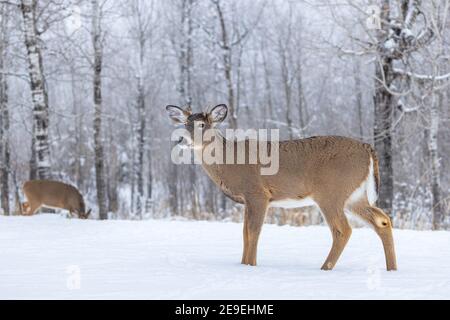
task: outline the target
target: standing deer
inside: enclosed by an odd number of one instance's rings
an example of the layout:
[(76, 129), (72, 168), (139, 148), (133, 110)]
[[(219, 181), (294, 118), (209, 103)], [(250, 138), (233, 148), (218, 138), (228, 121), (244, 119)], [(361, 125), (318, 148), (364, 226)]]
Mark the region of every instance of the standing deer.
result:
[[(333, 136), (326, 136), (293, 141), (279, 142), (279, 171), (273, 176), (264, 176), (260, 174), (261, 163), (256, 164), (202, 164), (205, 171), (226, 196), (237, 202), (245, 205), (244, 229), (243, 233), (244, 245), (242, 264), (256, 266), (257, 262), (257, 245), (268, 207), (285, 207), (289, 208), (315, 205), (319, 207), (331, 231), (333, 242), (330, 252), (321, 270), (333, 270), (351, 235), (352, 231), (344, 212), (352, 213), (373, 227), (383, 243), (388, 271), (397, 270), (391, 220), (383, 211), (375, 206), (380, 185), (377, 155), (371, 146), (348, 138)], [(228, 112), (227, 105), (218, 105), (209, 112), (193, 114), (191, 108), (184, 109), (174, 106), (166, 106), (171, 119), (177, 124), (182, 124), (189, 134), (179, 140), (179, 144), (192, 148), (197, 156), (203, 157), (202, 151), (212, 143), (225, 150), (228, 143), (234, 144), (237, 151), (238, 144), (244, 143), (248, 145), (249, 141), (227, 141), (215, 127), (226, 119)], [(193, 138), (204, 134), (209, 130), (214, 130), (214, 139), (204, 142)]]
[(70, 185), (54, 181), (43, 180), (39, 181), (28, 181), (23, 186), (23, 191), (28, 201), (21, 206), (23, 207), (24, 215), (33, 215), (42, 207), (53, 209), (64, 209), (69, 211), (71, 217), (76, 216), (81, 219), (88, 219), (91, 211), (86, 212), (85, 207), (85, 203), (81, 194), (76, 188)]

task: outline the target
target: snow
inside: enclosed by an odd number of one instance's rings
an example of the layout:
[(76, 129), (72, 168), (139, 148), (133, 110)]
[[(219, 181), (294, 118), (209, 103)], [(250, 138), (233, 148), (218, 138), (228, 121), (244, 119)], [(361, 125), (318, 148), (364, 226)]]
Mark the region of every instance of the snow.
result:
[(331, 238), (327, 227), (311, 227), (299, 228), (268, 225), (264, 227), (259, 249), (259, 267), (240, 266), (242, 230), (241, 224), (179, 221), (92, 221), (70, 220), (57, 216), (43, 215), (32, 217), (0, 217), (0, 299), (355, 299), (436, 299), (450, 297), (450, 232), (425, 232), (395, 230), (399, 272), (386, 272), (381, 242), (371, 229), (356, 229), (335, 270), (330, 273), (319, 270), (329, 250)]
[(391, 39), (387, 40), (384, 44), (385, 49), (389, 51), (393, 51), (397, 46), (397, 44), (395, 40), (394, 39)]

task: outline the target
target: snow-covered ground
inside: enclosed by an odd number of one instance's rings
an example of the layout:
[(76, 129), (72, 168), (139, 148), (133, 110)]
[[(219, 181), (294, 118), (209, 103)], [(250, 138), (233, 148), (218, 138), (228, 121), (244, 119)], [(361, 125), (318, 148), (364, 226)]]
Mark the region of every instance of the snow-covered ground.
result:
[(242, 229), (241, 224), (225, 223), (163, 221), (146, 221), (142, 222), (110, 221), (106, 222), (70, 220), (57, 216), (42, 215), (34, 217), (0, 217), (0, 299), (13, 299), (178, 299), (383, 299), (450, 298), (450, 232), (436, 232), (395, 231), (399, 271), (391, 273), (385, 271), (383, 250), (380, 241), (371, 229), (356, 229), (335, 270), (331, 272), (319, 271), (328, 252), (331, 238), (327, 227), (292, 228), (268, 225), (264, 227), (259, 250), (259, 266), (255, 268), (240, 265)]

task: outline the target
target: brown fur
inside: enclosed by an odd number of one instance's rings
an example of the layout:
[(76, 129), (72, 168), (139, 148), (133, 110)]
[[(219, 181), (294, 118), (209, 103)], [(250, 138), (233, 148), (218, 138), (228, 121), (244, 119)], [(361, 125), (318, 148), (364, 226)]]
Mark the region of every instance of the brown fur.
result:
[[(372, 147), (352, 139), (334, 136), (327, 137), (317, 137), (301, 140), (281, 142), (279, 150), (279, 172), (273, 176), (264, 176), (260, 174), (261, 164), (228, 165), (230, 164), (202, 165), (208, 175), (228, 197), (239, 203), (245, 204), (243, 264), (255, 266), (257, 259), (257, 245), (268, 207), (275, 201), (312, 199), (320, 208), (330, 228), (333, 239), (333, 244), (328, 257), (322, 267), (323, 270), (332, 270), (336, 264), (351, 235), (352, 230), (343, 211), (348, 210), (358, 216), (371, 225), (380, 237), (385, 247), (387, 270), (397, 270), (390, 218), (380, 209), (370, 205), (366, 194), (356, 202), (349, 203), (349, 199), (369, 176), (371, 159), (372, 160), (377, 191), (380, 185), (379, 180), (378, 159)], [(223, 121), (223, 116), (215, 122), (212, 113), (191, 115), (189, 110), (183, 110), (184, 114), (189, 114), (185, 121), (186, 128), (193, 135), (194, 121), (205, 122), (204, 130), (212, 129), (216, 122)], [(183, 119), (183, 113), (178, 114), (176, 107), (169, 106), (168, 110), (174, 122)], [(225, 148), (226, 140), (217, 132), (213, 142)], [(199, 156), (208, 143), (195, 147)], [(247, 160), (249, 159), (248, 148), (249, 141), (240, 141), (233, 144), (247, 144)]]
[(24, 211), (24, 215), (33, 215), (42, 207), (56, 208), (68, 210), (72, 216), (74, 214), (83, 219), (87, 219), (90, 213), (85, 211), (85, 204), (82, 196), (76, 187), (63, 183), (54, 181), (42, 180), (38, 181), (28, 181), (23, 186), (23, 191), (28, 201), (23, 204)]

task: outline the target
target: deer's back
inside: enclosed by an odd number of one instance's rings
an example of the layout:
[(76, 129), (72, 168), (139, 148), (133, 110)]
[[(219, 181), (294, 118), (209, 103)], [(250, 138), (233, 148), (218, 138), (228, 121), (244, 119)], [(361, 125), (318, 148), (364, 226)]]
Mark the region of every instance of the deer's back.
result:
[(347, 189), (349, 193), (358, 187), (368, 177), (371, 161), (371, 146), (349, 138), (334, 136), (324, 136), (292, 141), (288, 141), (280, 143), (280, 165), (279, 172), (273, 176), (263, 177), (264, 183), (269, 188), (274, 185), (279, 187), (270, 191), (275, 198), (282, 198), (287, 196), (306, 197), (318, 192), (330, 193)]
[(23, 186), (24, 193), (29, 201), (37, 201), (48, 206), (51, 206), (61, 208), (66, 208), (67, 206), (78, 207), (82, 201), (82, 197), (77, 188), (67, 184), (55, 181), (42, 180), (40, 181), (28, 181)]
[[(210, 165), (203, 165), (208, 174), (227, 196), (239, 203), (243, 203), (245, 198), (263, 196), (268, 198), (272, 201), (287, 199), (300, 199), (315, 196), (335, 197), (339, 195), (343, 199), (349, 196), (368, 177), (373, 153), (371, 146), (349, 138), (334, 136), (324, 136), (298, 140), (281, 142), (279, 146), (279, 171), (274, 175), (264, 176), (260, 174), (262, 165), (258, 164), (254, 165), (249, 164), (239, 165), (232, 164)], [(236, 153), (238, 143), (245, 143), (248, 157), (248, 141), (237, 143), (234, 149)]]

